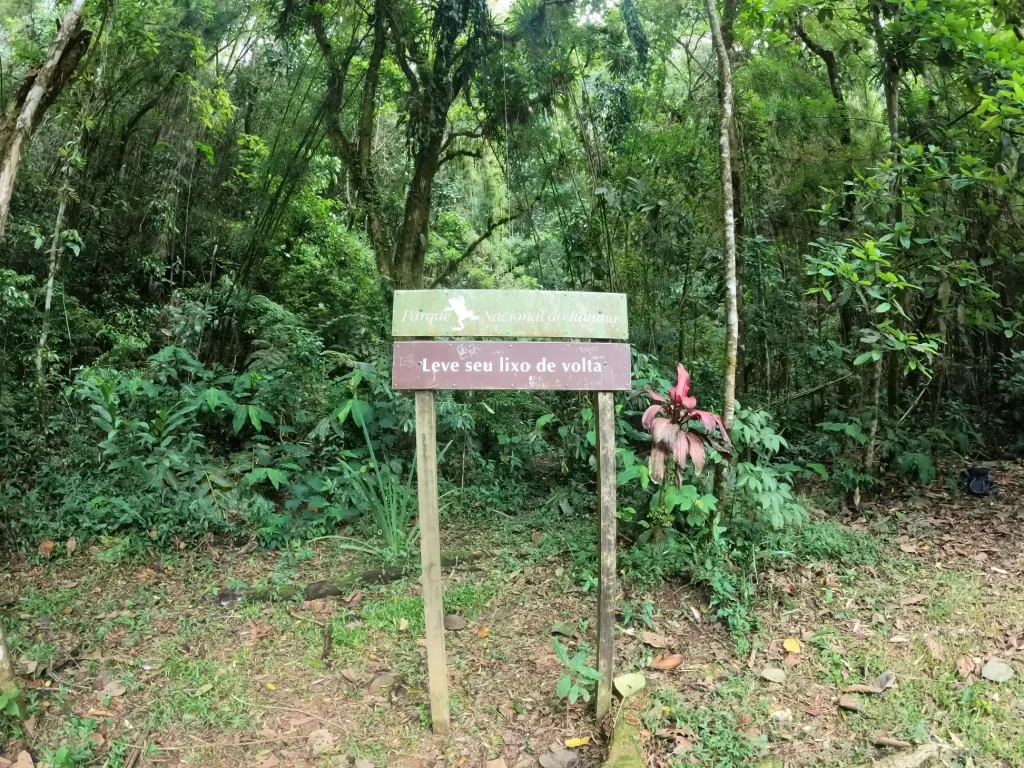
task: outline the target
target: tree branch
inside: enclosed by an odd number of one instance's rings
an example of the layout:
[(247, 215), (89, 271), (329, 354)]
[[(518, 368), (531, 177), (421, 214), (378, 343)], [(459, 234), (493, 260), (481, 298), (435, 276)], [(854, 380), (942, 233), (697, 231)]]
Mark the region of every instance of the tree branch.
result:
[(458, 150), (452, 150), (444, 154), (440, 159), (438, 163), (439, 168), (457, 157), (471, 157), (479, 159), (483, 156), (479, 150), (469, 150), (462, 149)]
[(852, 140), (847, 108), (841, 87), (837, 60), (835, 54), (830, 50), (812, 40), (803, 28), (802, 24), (798, 21), (795, 25), (795, 32), (807, 47), (811, 51), (822, 60), (826, 68), (830, 90), (844, 120), (840, 141), (844, 145), (849, 145)]
[(429, 288), (433, 289), (437, 287), (457, 270), (461, 264), (473, 254), (483, 242), (490, 238), (495, 231), (511, 221), (522, 216), (525, 211), (520, 211), (492, 222), (483, 233), (474, 240), (459, 257), (447, 262), (442, 270), (431, 282)]
[(455, 139), (462, 138), (478, 139), (483, 137), (483, 130), (475, 130), (473, 131), (454, 131), (450, 132), (441, 147), (442, 152), (446, 151), (451, 144)]

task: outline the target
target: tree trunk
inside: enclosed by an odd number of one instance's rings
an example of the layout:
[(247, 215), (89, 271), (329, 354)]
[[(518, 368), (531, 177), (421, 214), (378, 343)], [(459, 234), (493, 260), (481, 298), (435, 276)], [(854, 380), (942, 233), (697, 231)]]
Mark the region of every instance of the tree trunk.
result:
[(423, 287), (423, 273), (429, 235), (429, 224), (432, 202), (432, 188), (438, 168), (443, 135), (439, 131), (426, 140), (415, 156), (414, 174), (407, 194), (403, 220), (395, 252), (394, 278), (396, 287), (402, 289), (419, 289)]
[(36, 361), (37, 393), (40, 420), (45, 419), (46, 405), (45, 354), (50, 325), (50, 319), (54, 284), (59, 265), (60, 236), (67, 204), (67, 194), (62, 190), (49, 253), (49, 260), (41, 331), (37, 348)]
[[(38, 123), (46, 109), (59, 92), (56, 86), (62, 87), (68, 82), (84, 51), (81, 42), (82, 11), (86, 0), (73, 0), (62, 22), (57, 35), (48, 52), (46, 59), (34, 77), (33, 82), (16, 117), (9, 115), (15, 120), (5, 137), (6, 141), (2, 148), (3, 156), (0, 162), (0, 239), (4, 234), (16, 177), (20, 163), (24, 144)], [(70, 50), (78, 52), (73, 61), (69, 61), (65, 54), (73, 40)], [(84, 41), (87, 48), (89, 37)]]
[[(707, 0), (706, 4), (719, 71), (721, 103), (720, 128), (719, 132), (721, 177), (723, 200), (724, 243), (723, 254), (726, 289), (727, 328), (722, 415), (726, 430), (731, 430), (735, 412), (736, 379), (739, 335), (736, 234), (734, 212), (732, 161), (730, 139), (733, 116), (733, 93), (731, 67), (727, 49), (724, 43), (714, 0)], [(721, 499), (725, 490), (723, 464), (716, 466), (715, 489), (716, 495)]]
[(17, 679), (10, 655), (7, 650), (6, 640), (2, 621), (0, 621), (0, 694), (6, 693), (14, 689), (17, 684)]
[[(872, 9), (873, 31), (881, 68), (881, 76), (885, 98), (887, 122), (890, 141), (890, 153), (894, 163), (898, 160), (899, 150), (899, 66), (886, 42), (879, 7), (875, 4)], [(873, 474), (876, 464), (876, 440), (878, 432), (880, 413), (881, 384), (883, 376), (883, 357), (874, 363), (871, 419), (867, 443), (864, 447), (864, 472), (868, 475)], [(894, 208), (894, 221), (900, 221), (902, 217), (902, 208), (897, 202)], [(899, 189), (894, 179), (890, 193), (895, 198), (899, 193)]]
[(797, 22), (795, 29), (797, 35), (811, 51), (821, 59), (826, 68), (830, 90), (842, 120), (840, 142), (844, 146), (851, 145), (852, 136), (848, 110), (841, 87), (837, 59), (834, 53), (814, 41), (809, 37), (801, 24)]
[[(746, 393), (746, 366), (744, 293), (743, 289), (745, 260), (742, 244), (745, 234), (745, 224), (741, 178), (742, 152), (738, 119), (735, 113), (735, 105), (731, 102), (730, 107), (731, 112), (729, 141), (730, 145), (730, 172), (735, 240), (738, 244), (735, 257), (737, 290), (736, 295), (736, 307), (738, 322), (738, 339), (735, 392), (741, 397)], [(739, 0), (724, 0), (721, 28), (722, 32), (721, 37), (729, 62), (729, 81), (731, 89), (734, 52), (734, 29), (739, 6)], [(723, 84), (720, 79), (719, 94), (721, 100)]]

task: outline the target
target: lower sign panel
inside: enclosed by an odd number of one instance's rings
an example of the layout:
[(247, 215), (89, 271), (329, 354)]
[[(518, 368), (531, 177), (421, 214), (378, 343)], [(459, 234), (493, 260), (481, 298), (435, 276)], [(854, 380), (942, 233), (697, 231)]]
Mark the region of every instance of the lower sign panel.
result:
[(394, 343), (392, 387), (397, 390), (629, 390), (631, 386), (630, 348), (628, 344), (613, 343), (408, 341)]

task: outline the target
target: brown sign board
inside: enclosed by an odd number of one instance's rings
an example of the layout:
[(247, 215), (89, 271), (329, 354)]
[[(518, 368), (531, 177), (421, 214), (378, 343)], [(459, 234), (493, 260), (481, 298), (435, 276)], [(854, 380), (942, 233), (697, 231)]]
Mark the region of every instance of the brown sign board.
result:
[(624, 340), (628, 338), (628, 324), (626, 295), (612, 293), (529, 290), (416, 290), (394, 292), (392, 337), (473, 337), (603, 339)]
[(524, 342), (475, 341), (456, 342), (434, 341), (408, 341), (394, 343), (392, 385), (395, 390), (576, 390), (599, 391), (627, 390), (631, 389), (631, 361), (629, 344), (617, 343)]

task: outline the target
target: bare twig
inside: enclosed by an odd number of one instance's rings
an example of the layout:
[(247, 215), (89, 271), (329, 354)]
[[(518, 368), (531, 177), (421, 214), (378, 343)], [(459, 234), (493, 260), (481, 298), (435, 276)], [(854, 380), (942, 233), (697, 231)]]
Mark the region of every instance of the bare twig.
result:
[(777, 405), (812, 394), (842, 381), (855, 375), (854, 372), (817, 386), (807, 389), (773, 402), (773, 406)]
[(284, 707), (244, 701), (232, 695), (232, 698), (243, 705), (268, 710), (288, 712), (299, 714), (315, 719), (322, 723), (334, 725), (340, 728), (344, 728), (343, 724), (336, 720), (325, 718), (310, 712), (291, 707)]
[(915, 408), (917, 406), (931, 382), (930, 379), (924, 386), (912, 404), (898, 421), (896, 426), (899, 426)]

